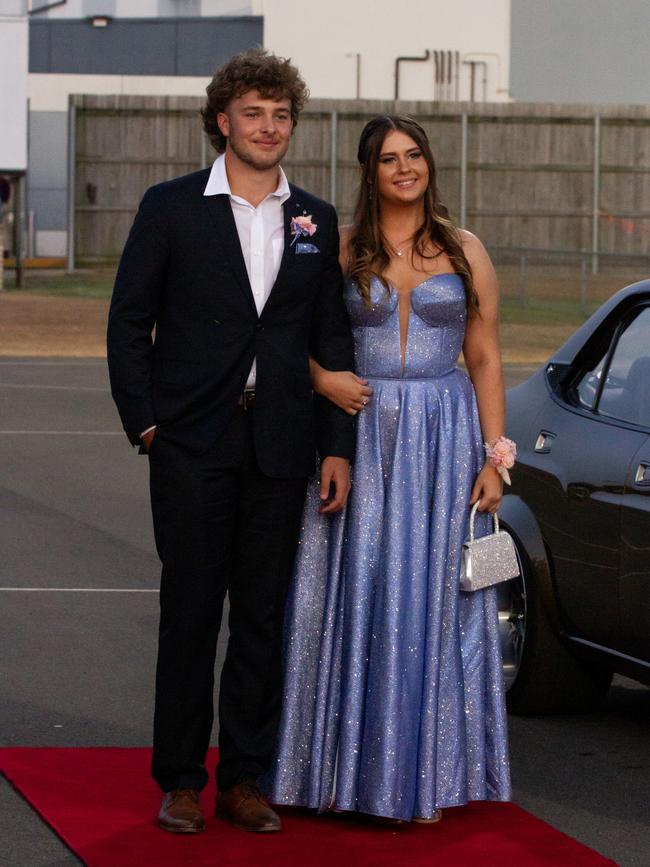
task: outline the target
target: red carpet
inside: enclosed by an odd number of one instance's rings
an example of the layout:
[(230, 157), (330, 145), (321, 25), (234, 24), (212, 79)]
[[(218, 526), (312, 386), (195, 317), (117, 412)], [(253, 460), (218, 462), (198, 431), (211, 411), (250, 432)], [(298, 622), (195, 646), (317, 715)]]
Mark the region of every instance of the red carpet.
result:
[[(512, 804), (478, 803), (445, 811), (443, 821), (437, 825), (384, 826), (349, 815), (316, 816), (308, 812), (282, 810), (283, 832), (275, 835), (256, 835), (239, 831), (211, 817), (204, 833), (196, 836), (177, 836), (159, 830), (152, 821), (161, 797), (149, 776), (150, 749), (17, 748), (0, 750), (0, 769), (24, 797), (88, 867), (204, 867), (248, 867), (253, 864), (268, 867), (416, 867), (429, 864), (438, 867), (535, 867), (564, 865), (591, 867), (613, 863)], [(206, 816), (214, 799), (214, 783), (202, 795)]]

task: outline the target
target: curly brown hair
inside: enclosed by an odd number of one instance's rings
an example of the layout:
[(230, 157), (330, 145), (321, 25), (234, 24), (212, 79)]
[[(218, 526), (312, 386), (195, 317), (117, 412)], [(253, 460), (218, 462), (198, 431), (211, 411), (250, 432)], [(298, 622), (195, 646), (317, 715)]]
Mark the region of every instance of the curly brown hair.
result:
[(436, 181), (435, 163), (426, 132), (415, 119), (401, 115), (381, 115), (368, 122), (361, 133), (357, 155), (362, 175), (348, 245), (349, 253), (348, 274), (356, 283), (360, 294), (366, 303), (370, 304), (370, 276), (377, 276), (388, 292), (389, 286), (385, 273), (390, 261), (389, 251), (380, 226), (380, 202), (375, 190), (379, 159), (384, 140), (391, 131), (401, 131), (410, 137), (421, 150), (429, 169), (429, 184), (424, 199), (424, 221), (415, 234), (413, 240), (413, 251), (423, 260), (435, 258), (438, 253), (428, 253), (430, 247), (446, 253), (455, 271), (463, 280), (469, 313), (478, 312), (478, 298), (473, 282), (471, 267), (465, 255), (458, 228), (451, 219), (447, 209), (441, 201)]
[(226, 139), (219, 129), (217, 121), (218, 114), (224, 112), (229, 102), (251, 90), (257, 90), (262, 98), (275, 100), (289, 99), (291, 103), (291, 115), (294, 128), (297, 123), (299, 114), (309, 97), (309, 91), (297, 68), (291, 64), (290, 59), (279, 57), (261, 48), (252, 48), (233, 57), (215, 73), (206, 90), (207, 102), (201, 112), (203, 120), (203, 127), (216, 151), (221, 154), (226, 148)]

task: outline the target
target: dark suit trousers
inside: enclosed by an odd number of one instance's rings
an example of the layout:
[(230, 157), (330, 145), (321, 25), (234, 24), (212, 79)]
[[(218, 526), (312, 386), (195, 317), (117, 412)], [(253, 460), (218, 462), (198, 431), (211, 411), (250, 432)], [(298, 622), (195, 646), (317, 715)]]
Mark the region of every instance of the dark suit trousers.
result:
[(255, 777), (269, 767), (279, 718), (281, 683), (281, 642), (284, 605), (292, 568), (307, 480), (265, 477), (256, 463), (252, 434), (254, 410), (238, 409), (226, 432), (207, 453), (196, 455), (165, 439), (164, 430), (157, 432), (150, 453), (150, 482), (156, 544), (163, 565), (160, 596), (160, 623), (154, 725), (153, 776), (163, 791), (179, 788), (203, 788), (209, 778), (204, 764), (213, 724), (214, 670), (217, 640), (225, 595), (230, 594), (229, 643), (221, 677), (219, 706), (220, 748), (217, 783), (223, 791), (246, 777)]

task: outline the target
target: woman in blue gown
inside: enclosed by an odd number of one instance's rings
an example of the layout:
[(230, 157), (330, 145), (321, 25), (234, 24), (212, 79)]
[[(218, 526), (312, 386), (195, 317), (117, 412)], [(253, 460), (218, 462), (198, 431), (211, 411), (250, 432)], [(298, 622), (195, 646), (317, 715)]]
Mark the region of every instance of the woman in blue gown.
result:
[[(355, 338), (356, 372), (328, 373), (313, 362), (314, 388), (358, 416), (358, 440), (350, 497), (345, 511), (332, 517), (318, 514), (320, 491), (315, 484), (308, 494), (287, 613), (283, 707), (275, 760), (266, 788), (274, 803), (362, 812), (398, 820), (437, 821), (442, 808), (481, 799), (506, 800), (510, 797), (506, 723), (494, 588), (464, 594), (458, 586), (462, 544), (467, 536), (470, 504), (480, 498), (477, 535), (485, 534), (502, 495), (502, 478), (485, 459), (484, 444), (504, 434), (504, 394), (497, 331), (498, 290), (492, 265), (478, 238), (453, 226), (438, 197), (433, 159), (425, 131), (410, 118), (385, 116), (368, 123), (358, 144), (362, 178), (353, 226), (342, 232), (342, 261), (346, 278), (345, 294)], [(461, 348), (469, 376), (456, 366)]]

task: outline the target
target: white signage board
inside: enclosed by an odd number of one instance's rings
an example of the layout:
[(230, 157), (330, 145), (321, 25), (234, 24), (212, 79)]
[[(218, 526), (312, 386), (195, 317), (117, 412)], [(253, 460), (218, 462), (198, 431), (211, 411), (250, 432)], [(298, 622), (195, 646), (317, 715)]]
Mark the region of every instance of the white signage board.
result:
[(27, 168), (27, 129), (28, 27), (28, 19), (23, 16), (0, 16), (0, 172), (24, 172)]

